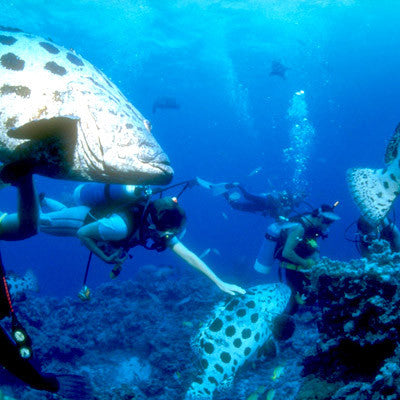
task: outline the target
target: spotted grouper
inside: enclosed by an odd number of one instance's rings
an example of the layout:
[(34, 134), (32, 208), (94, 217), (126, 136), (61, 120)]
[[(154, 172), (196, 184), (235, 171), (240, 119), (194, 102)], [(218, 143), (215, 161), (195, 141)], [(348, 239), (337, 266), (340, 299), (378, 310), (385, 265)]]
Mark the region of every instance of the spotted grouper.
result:
[(362, 168), (355, 168), (347, 170), (347, 175), (350, 191), (363, 216), (373, 225), (377, 225), (384, 219), (391, 209), (400, 192), (400, 124), (398, 124), (393, 135), (388, 144), (385, 156), (385, 167), (380, 169)]
[(216, 307), (212, 316), (203, 326), (192, 342), (192, 347), (200, 357), (201, 373), (194, 380), (186, 394), (185, 400), (213, 399), (214, 391), (228, 388), (232, 383), (238, 369), (249, 359), (263, 355), (266, 345), (273, 340), (274, 322), (280, 317), (287, 307), (291, 293), (289, 287), (281, 283), (273, 283), (254, 287), (248, 290), (246, 294), (221, 303)]
[(97, 181), (109, 183), (142, 184), (166, 184), (171, 180), (173, 172), (167, 157), (151, 133), (151, 125), (103, 73), (71, 49), (69, 50), (46, 39), (26, 33), (14, 28), (0, 27), (0, 161), (5, 163), (23, 159), (33, 159), (37, 173), (51, 177), (84, 181)]

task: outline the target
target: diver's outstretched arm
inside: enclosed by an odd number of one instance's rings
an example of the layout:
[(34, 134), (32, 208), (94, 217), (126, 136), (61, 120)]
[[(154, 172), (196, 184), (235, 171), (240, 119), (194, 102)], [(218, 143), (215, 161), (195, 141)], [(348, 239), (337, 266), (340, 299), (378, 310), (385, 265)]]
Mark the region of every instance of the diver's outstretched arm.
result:
[(247, 292), (240, 287), (236, 285), (223, 282), (220, 278), (218, 278), (212, 270), (195, 254), (188, 249), (180, 242), (175, 242), (174, 240), (174, 244), (170, 247), (174, 253), (180, 257), (190, 265), (201, 272), (205, 275), (212, 281), (223, 291), (231, 295), (240, 294), (244, 294)]
[(0, 224), (0, 240), (14, 241), (15, 240), (23, 240), (36, 234), (38, 230), (39, 204), (37, 195), (34, 187), (32, 175), (27, 173), (12, 184), (18, 188), (18, 212), (7, 215), (4, 217)]

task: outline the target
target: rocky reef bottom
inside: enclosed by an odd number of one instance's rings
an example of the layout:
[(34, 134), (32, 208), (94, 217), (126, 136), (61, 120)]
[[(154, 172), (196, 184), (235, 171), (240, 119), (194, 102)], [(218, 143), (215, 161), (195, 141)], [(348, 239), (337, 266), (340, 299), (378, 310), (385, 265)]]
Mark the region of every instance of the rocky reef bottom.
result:
[[(225, 297), (204, 278), (196, 278), (167, 266), (149, 266), (141, 267), (134, 281), (112, 281), (94, 289), (90, 302), (83, 302), (76, 298), (59, 299), (29, 295), (25, 301), (16, 304), (17, 312), (33, 339), (35, 354), (47, 372), (78, 373), (87, 376), (94, 388), (94, 400), (173, 400), (182, 399), (197, 373), (199, 365), (190, 346), (190, 339), (207, 318), (214, 305)], [(384, 399), (400, 399), (399, 345), (400, 341), (400, 254), (391, 254), (384, 246), (372, 260), (355, 260), (348, 263), (323, 259), (312, 272), (310, 289), (316, 299), (315, 305), (301, 307), (295, 316), (296, 331), (288, 341), (279, 342), (276, 355), (266, 360), (249, 362), (237, 375), (231, 390), (215, 395), (216, 400), (267, 400)], [(54, 399), (53, 395), (27, 388), (3, 371), (0, 376), (0, 388), (4, 394), (22, 400)]]
[[(374, 253), (370, 260), (353, 260), (348, 263), (323, 259), (313, 272), (310, 290), (317, 298), (317, 310), (316, 317), (319, 339), (312, 351), (302, 362), (304, 368), (302, 373), (306, 378), (302, 387), (311, 387), (314, 391), (318, 386), (325, 392), (330, 388), (326, 398), (338, 400), (346, 399), (359, 400), (400, 399), (400, 369), (399, 365), (400, 347), (400, 253), (392, 253), (386, 241), (376, 241), (373, 246)], [(297, 398), (313, 398), (300, 392)]]

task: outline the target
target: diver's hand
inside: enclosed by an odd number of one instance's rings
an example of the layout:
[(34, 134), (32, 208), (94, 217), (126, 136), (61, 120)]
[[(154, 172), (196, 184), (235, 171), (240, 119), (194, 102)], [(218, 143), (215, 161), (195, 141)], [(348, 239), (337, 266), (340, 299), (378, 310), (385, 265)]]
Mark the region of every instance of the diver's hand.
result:
[(121, 251), (121, 253), (118, 257), (114, 259), (114, 263), (120, 265), (121, 265), (125, 262), (129, 255), (127, 252)]
[(245, 294), (246, 292), (244, 289), (236, 285), (223, 282), (223, 281), (219, 282), (218, 281), (217, 285), (222, 291), (231, 295), (241, 294)]
[[(122, 256), (123, 249), (119, 249), (107, 256), (105, 256), (104, 261), (109, 264), (120, 264), (119, 260), (121, 259), (121, 254)], [(126, 258), (125, 256), (124, 261)]]

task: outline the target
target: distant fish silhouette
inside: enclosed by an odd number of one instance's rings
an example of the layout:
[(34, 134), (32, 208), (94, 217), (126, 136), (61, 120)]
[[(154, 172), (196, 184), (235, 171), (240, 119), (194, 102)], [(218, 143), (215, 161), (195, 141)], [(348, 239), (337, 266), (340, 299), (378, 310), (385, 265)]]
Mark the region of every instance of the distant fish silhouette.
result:
[(271, 70), (269, 75), (272, 76), (278, 76), (282, 78), (282, 79), (286, 79), (286, 72), (289, 68), (282, 64), (281, 62), (274, 60), (271, 65)]
[(178, 104), (175, 98), (169, 97), (162, 97), (158, 98), (154, 101), (152, 110), (155, 114), (157, 109), (178, 109), (180, 108), (180, 104)]
[(258, 167), (251, 171), (248, 175), (248, 177), (254, 176), (255, 175), (259, 173), (262, 169), (261, 165), (260, 167)]

